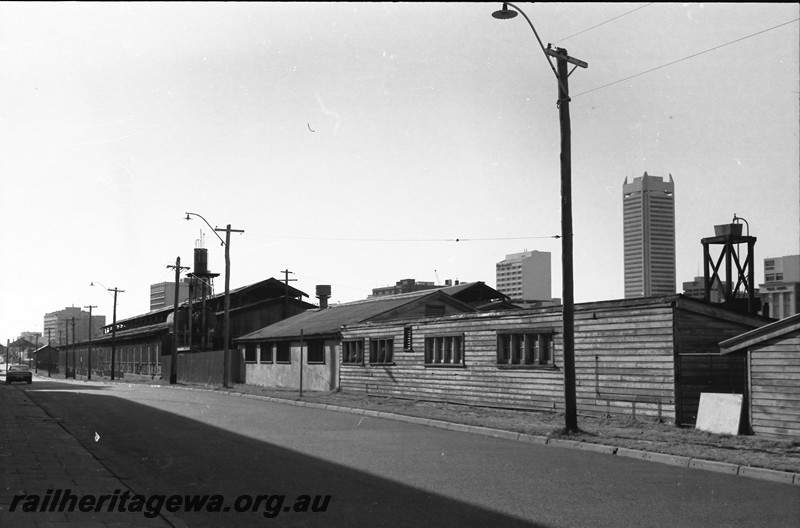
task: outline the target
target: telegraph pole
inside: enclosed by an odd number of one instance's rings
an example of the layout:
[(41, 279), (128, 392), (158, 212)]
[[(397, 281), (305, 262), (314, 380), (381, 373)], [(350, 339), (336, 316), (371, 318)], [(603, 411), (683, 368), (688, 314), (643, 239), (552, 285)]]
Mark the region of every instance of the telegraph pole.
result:
[(73, 341), (73, 379), (76, 379), (76, 360), (77, 350), (76, 345), (75, 322), (75, 317), (72, 317), (71, 320), (72, 325)]
[(69, 348), (69, 321), (68, 317), (65, 321), (65, 379), (68, 379), (69, 364), (68, 360)]
[(229, 388), (230, 366), (230, 357), (229, 353), (230, 335), (230, 232), (244, 233), (244, 230), (240, 230), (232, 229), (228, 223), (225, 229), (214, 227), (215, 232), (226, 231), (225, 246), (225, 278), (224, 317), (224, 341), (223, 364), (223, 387)]
[(47, 329), (48, 337), (48, 347), (49, 347), (47, 355), (48, 369), (48, 377), (51, 377), (52, 357), (51, 333), (52, 332), (50, 328)]
[(303, 367), (304, 345), (305, 347), (304, 338), (304, 332), (301, 327), (300, 338), (300, 357), (299, 366), (300, 370), (299, 383), (299, 396), (302, 400), (303, 392)]
[(89, 316), (88, 347), (87, 370), (87, 379), (91, 381), (92, 365), (92, 309), (97, 306), (90, 305), (83, 308), (89, 308)]
[(113, 291), (114, 293), (113, 322), (112, 325), (112, 336), (111, 359), (111, 380), (113, 381), (115, 378), (115, 362), (116, 340), (116, 335), (117, 323), (116, 319), (117, 305), (117, 297), (118, 293), (122, 293), (125, 291), (115, 288), (106, 289), (109, 291)]
[(288, 294), (289, 282), (298, 280), (296, 279), (289, 279), (288, 274), (295, 274), (287, 269), (280, 272), (285, 276), (284, 280), (285, 286), (285, 293), (283, 307), (283, 317), (284, 319), (288, 317)]
[[(170, 384), (175, 384), (177, 381), (178, 334), (178, 315), (179, 293), (179, 288), (180, 274), (181, 270), (188, 270), (189, 268), (180, 266), (181, 259), (178, 255), (175, 265), (167, 265), (167, 268), (175, 269), (175, 278), (173, 324), (173, 347), (171, 359), (170, 380)], [(191, 331), (191, 320), (190, 322), (190, 333)], [(190, 308), (190, 318), (191, 316), (191, 306)]]
[(586, 68), (589, 64), (569, 56), (567, 50), (562, 48), (553, 48), (548, 45), (547, 55), (555, 58), (557, 63), (558, 95), (558, 106), (561, 131), (561, 185), (562, 255), (563, 334), (565, 413), (565, 427), (567, 431), (578, 432), (577, 415), (575, 363), (574, 348), (574, 303), (573, 280), (573, 244), (571, 172), (571, 129), (569, 109), (570, 99), (568, 85), (568, 63), (574, 64), (573, 70), (578, 67)]

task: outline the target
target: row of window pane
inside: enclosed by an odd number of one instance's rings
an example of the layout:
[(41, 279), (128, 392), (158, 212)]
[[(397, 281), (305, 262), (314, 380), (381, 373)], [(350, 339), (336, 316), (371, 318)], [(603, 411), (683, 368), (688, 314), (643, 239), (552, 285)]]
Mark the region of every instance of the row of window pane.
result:
[[(286, 341), (280, 342), (268, 343), (245, 343), (244, 350), (245, 362), (255, 362), (258, 355), (258, 363), (291, 363), (290, 343)], [(307, 363), (325, 363), (324, 344), (324, 340), (320, 339), (305, 341), (304, 348)]]
[[(497, 335), (497, 363), (501, 365), (538, 366), (548, 366), (553, 364), (552, 332), (505, 333)], [(463, 365), (465, 361), (464, 335), (425, 337), (424, 361), (426, 365)], [(369, 339), (369, 364), (390, 364), (393, 360), (393, 339)], [(365, 340), (349, 340), (342, 343), (342, 363), (363, 365), (365, 360), (364, 354)], [(409, 350), (408, 342), (404, 338), (404, 349)]]
[[(497, 335), (497, 363), (503, 365), (533, 366), (538, 365), (553, 365), (552, 334), (548, 332), (526, 333), (505, 333)], [(393, 363), (394, 340), (390, 338), (369, 339), (369, 357), (365, 358), (365, 340), (352, 340), (344, 341), (342, 347), (342, 363), (363, 365), (366, 358), (370, 364), (389, 364)], [(463, 365), (465, 360), (463, 335), (425, 337), (424, 361), (426, 365)], [(243, 345), (245, 362), (255, 363), (258, 356), (258, 363), (291, 363), (291, 350), (289, 341), (247, 344)], [(324, 339), (306, 341), (305, 347), (307, 363), (325, 363)], [(410, 349), (410, 332), (404, 338), (403, 348)]]
[(512, 365), (552, 365), (552, 335), (548, 333), (509, 333), (507, 334), (499, 334), (497, 340), (497, 364)]
[(463, 365), (464, 359), (463, 336), (458, 335), (454, 336), (447, 336), (425, 337), (425, 363), (435, 365)]

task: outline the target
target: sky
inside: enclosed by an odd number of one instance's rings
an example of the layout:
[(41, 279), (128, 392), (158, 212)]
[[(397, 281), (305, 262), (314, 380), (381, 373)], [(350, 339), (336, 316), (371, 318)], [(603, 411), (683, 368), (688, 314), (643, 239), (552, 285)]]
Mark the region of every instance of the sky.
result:
[[(560, 129), (556, 77), (526, 19), (496, 20), (490, 16), (501, 3), (58, 2), (0, 2), (0, 277), (0, 340), (12, 340), (25, 331), (42, 331), (44, 314), (70, 307), (96, 306), (92, 312), (111, 321), (114, 301), (108, 288), (118, 288), (118, 319), (148, 312), (150, 284), (175, 280), (171, 264), (192, 265), (194, 247), (207, 247), (209, 270), (220, 273), (215, 291), (224, 292), (225, 250), (213, 228), (236, 228), (230, 239), (231, 289), (285, 274), (316, 304), (315, 284), (332, 285), (331, 304), (366, 298), (373, 289), (409, 278), (441, 284), (447, 279), (495, 284), (495, 264), (512, 253), (536, 249), (552, 253), (552, 297), (561, 298)], [(589, 65), (570, 73), (575, 302), (623, 298), (622, 184), (646, 173), (675, 180), (677, 285), (703, 274), (701, 240), (737, 215), (747, 220), (755, 244), (756, 278), (763, 283), (763, 258), (800, 254), (800, 86), (798, 5), (794, 3), (519, 3), (544, 44), (553, 43)]]

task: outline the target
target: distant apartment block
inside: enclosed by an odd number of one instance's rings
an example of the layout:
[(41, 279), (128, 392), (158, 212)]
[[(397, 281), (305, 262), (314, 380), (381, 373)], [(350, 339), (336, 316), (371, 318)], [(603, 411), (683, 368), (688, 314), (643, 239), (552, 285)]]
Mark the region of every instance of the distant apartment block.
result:
[(781, 319), (800, 313), (800, 298), (798, 294), (800, 287), (800, 254), (782, 257), (764, 258), (764, 284), (759, 285), (759, 293), (762, 303), (762, 308), (767, 302), (769, 307), (769, 316), (774, 318)]
[(643, 176), (635, 178), (630, 184), (626, 177), (623, 187), (624, 280), (625, 286), (625, 298), (643, 297), (675, 294), (676, 279), (674, 183), (672, 175), (667, 182), (660, 177), (648, 175), (646, 171)]
[(552, 292), (551, 283), (551, 256), (550, 252), (526, 251), (520, 253), (508, 254), (503, 261), (496, 263), (496, 289), (509, 297), (513, 302), (520, 303), (544, 301), (550, 301)]
[[(370, 297), (376, 297), (390, 295), (394, 295), (438, 288), (442, 286), (437, 286), (432, 282), (418, 281), (414, 279), (404, 279), (397, 282), (394, 286), (389, 286), (374, 288)], [(448, 286), (453, 284), (445, 284)]]
[(49, 344), (55, 346), (81, 341), (87, 341), (90, 335), (90, 327), (92, 336), (99, 335), (101, 329), (106, 323), (106, 316), (92, 315), (90, 320), (90, 313), (78, 307), (68, 307), (62, 310), (45, 314), (44, 319), (43, 344)]
[[(161, 282), (150, 286), (150, 311), (156, 310), (174, 305), (175, 295), (175, 282)], [(190, 279), (186, 278), (182, 282), (178, 283), (178, 302), (181, 303), (188, 300), (190, 292)]]

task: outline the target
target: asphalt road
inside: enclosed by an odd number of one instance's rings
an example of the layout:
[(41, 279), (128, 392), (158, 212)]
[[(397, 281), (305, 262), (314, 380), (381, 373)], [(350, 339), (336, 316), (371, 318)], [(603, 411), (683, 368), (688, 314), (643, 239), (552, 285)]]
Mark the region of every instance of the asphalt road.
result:
[[(217, 393), (115, 384), (54, 382), (35, 380), (33, 386), (17, 386), (67, 428), (90, 452), (138, 494), (220, 495), (229, 511), (171, 513), (190, 526), (448, 526), (657, 527), (698, 526), (706, 527), (797, 526), (800, 518), (800, 487), (587, 452), (535, 445), (382, 419), (233, 397)], [(330, 496), (325, 511), (312, 512), (304, 496), (319, 507)], [(256, 511), (238, 512), (247, 505)]]

